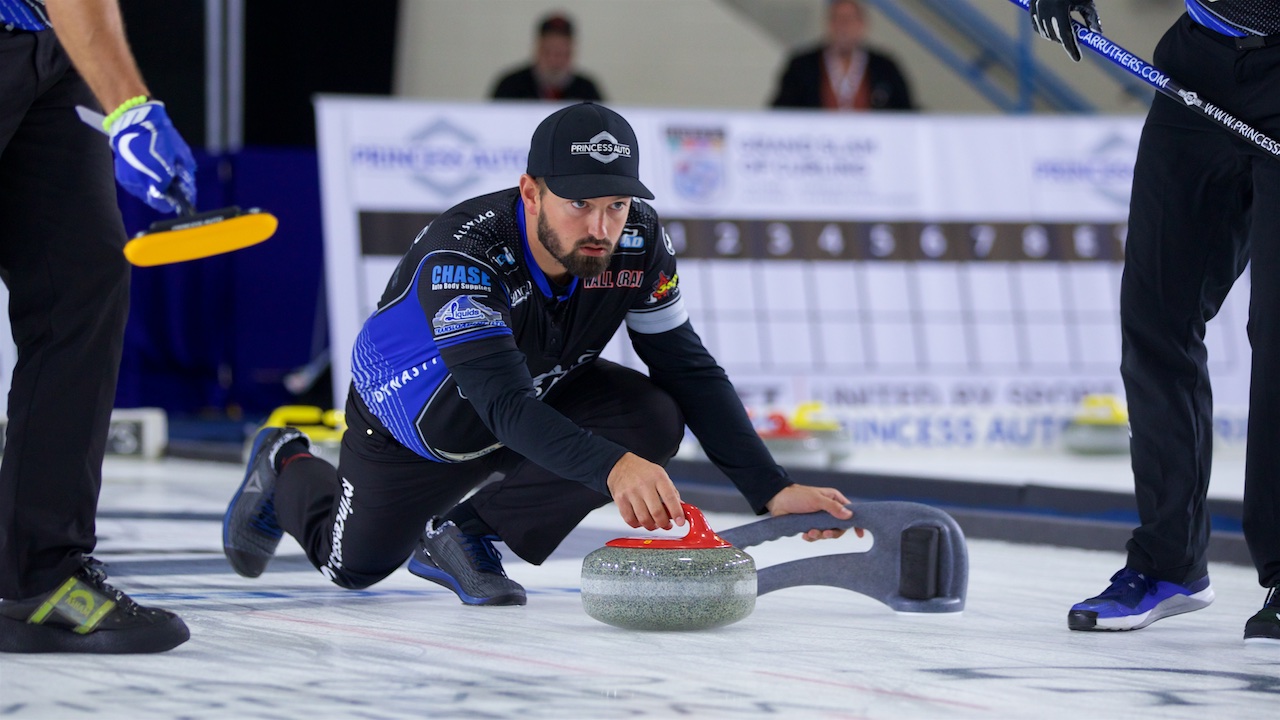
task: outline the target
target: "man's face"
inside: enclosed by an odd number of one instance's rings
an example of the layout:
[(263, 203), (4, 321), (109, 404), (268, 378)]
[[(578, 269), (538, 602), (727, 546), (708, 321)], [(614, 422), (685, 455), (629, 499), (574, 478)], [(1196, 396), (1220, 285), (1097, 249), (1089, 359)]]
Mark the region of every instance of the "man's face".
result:
[(595, 277), (607, 269), (624, 227), (631, 206), (631, 198), (619, 196), (574, 200), (560, 198), (544, 186), (540, 190), (540, 211), (538, 215), (537, 233), (540, 244), (572, 275), (581, 278)]
[(832, 3), (829, 9), (828, 26), (828, 43), (835, 50), (846, 53), (856, 50), (865, 39), (866, 25), (861, 7), (852, 2), (840, 1)]
[(573, 40), (568, 36), (558, 33), (547, 33), (538, 39), (535, 55), (535, 66), (543, 76), (555, 78), (565, 77), (570, 73), (573, 61)]

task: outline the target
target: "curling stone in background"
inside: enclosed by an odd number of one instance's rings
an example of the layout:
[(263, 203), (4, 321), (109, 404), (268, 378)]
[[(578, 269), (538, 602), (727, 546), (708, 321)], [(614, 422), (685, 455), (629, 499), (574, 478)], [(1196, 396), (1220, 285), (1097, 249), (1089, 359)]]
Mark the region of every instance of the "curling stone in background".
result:
[(793, 414), (791, 424), (795, 430), (809, 433), (818, 440), (821, 447), (827, 451), (830, 465), (834, 466), (850, 458), (853, 453), (853, 445), (851, 435), (834, 416), (827, 411), (822, 402), (811, 401), (799, 404)]
[[(346, 428), (345, 413), (335, 409), (325, 410), (315, 406), (289, 405), (275, 408), (262, 427), (293, 427), (305, 433), (311, 441), (312, 454), (337, 465), (339, 458), (342, 435)], [(256, 431), (247, 441), (244, 451), (246, 463)]]
[(640, 630), (701, 630), (727, 625), (745, 618), (754, 610), (757, 593), (756, 570), (753, 558), (723, 540), (709, 528), (701, 511), (689, 504), (682, 504), (689, 530), (684, 538), (619, 538), (592, 552), (582, 561), (581, 594), (585, 612), (596, 620), (622, 628)]
[(1113, 395), (1088, 395), (1083, 398), (1080, 406), (1070, 423), (1063, 429), (1062, 440), (1064, 449), (1075, 454), (1098, 455), (1127, 455), (1129, 451), (1129, 434), (1127, 410), (1122, 400)]
[(813, 433), (795, 428), (787, 417), (782, 412), (772, 411), (758, 421), (752, 420), (758, 434), (777, 462), (784, 467), (823, 469), (829, 467), (831, 455), (820, 440)]

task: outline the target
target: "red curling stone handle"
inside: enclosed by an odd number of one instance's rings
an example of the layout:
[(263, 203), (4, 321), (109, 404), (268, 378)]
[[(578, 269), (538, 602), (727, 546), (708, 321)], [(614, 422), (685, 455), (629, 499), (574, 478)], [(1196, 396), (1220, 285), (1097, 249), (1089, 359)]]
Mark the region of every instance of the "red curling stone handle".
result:
[(696, 507), (687, 503), (681, 503), (688, 525), (688, 531), (685, 537), (677, 539), (673, 538), (618, 538), (605, 543), (608, 547), (679, 550), (684, 549), (706, 549), (727, 548), (732, 546), (709, 528), (702, 512)]

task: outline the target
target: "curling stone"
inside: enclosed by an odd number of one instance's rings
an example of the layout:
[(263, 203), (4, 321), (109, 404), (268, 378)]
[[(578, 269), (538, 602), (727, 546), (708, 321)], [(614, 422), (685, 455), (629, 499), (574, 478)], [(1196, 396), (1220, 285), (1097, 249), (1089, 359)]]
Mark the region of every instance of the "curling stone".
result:
[(821, 402), (811, 401), (800, 404), (794, 411), (791, 424), (795, 430), (812, 434), (828, 452), (830, 465), (834, 466), (849, 459), (853, 453), (853, 443), (850, 434), (836, 418), (827, 411)]
[(1083, 398), (1080, 408), (1071, 421), (1063, 430), (1062, 441), (1064, 449), (1075, 454), (1100, 455), (1124, 455), (1129, 453), (1129, 435), (1127, 410), (1122, 401), (1114, 395), (1088, 395)]
[(831, 455), (824, 447), (822, 441), (811, 432), (800, 430), (794, 427), (789, 419), (782, 412), (770, 412), (757, 426), (757, 433), (778, 463), (788, 467), (822, 469), (830, 465)]
[(689, 529), (684, 538), (619, 538), (592, 552), (584, 559), (581, 580), (581, 595), (585, 612), (596, 620), (622, 628), (638, 630), (701, 630), (727, 625), (745, 618), (754, 610), (757, 593), (756, 570), (753, 558), (723, 540), (709, 528), (701, 511), (689, 504), (682, 504)]

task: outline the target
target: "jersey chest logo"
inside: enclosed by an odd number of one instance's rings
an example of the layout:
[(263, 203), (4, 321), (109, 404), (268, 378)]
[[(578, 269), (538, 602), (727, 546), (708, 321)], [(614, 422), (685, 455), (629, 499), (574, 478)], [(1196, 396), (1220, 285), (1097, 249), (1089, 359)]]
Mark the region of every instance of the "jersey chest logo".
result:
[(582, 286), (584, 290), (594, 289), (623, 288), (636, 288), (641, 286), (643, 282), (643, 271), (623, 269), (616, 271), (608, 270), (595, 277), (584, 279)]

